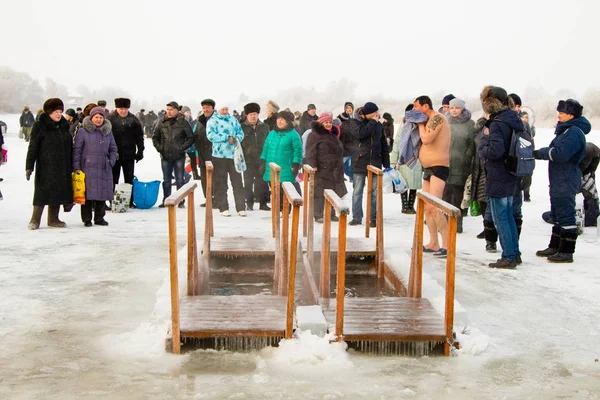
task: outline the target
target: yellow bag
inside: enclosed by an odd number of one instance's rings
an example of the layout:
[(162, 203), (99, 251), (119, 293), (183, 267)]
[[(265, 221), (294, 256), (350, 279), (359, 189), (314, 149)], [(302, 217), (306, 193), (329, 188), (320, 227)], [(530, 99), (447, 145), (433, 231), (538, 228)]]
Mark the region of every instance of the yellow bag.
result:
[(73, 193), (73, 202), (77, 204), (85, 204), (86, 199), (85, 198), (85, 175), (83, 171), (82, 171), (72, 173)]

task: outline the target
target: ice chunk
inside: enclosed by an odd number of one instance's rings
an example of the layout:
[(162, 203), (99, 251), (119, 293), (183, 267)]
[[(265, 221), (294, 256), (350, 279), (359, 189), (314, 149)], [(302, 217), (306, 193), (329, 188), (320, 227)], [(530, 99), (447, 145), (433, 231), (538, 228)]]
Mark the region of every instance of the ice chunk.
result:
[(324, 337), (327, 332), (327, 323), (320, 306), (298, 306), (296, 310), (297, 327), (302, 331), (311, 331), (311, 333), (320, 337)]

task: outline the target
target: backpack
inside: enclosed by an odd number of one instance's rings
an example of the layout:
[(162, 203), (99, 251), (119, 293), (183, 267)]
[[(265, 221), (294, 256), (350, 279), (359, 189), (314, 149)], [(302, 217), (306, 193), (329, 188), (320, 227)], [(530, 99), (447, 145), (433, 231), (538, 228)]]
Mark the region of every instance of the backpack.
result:
[[(533, 154), (534, 150), (534, 144), (530, 135), (523, 129), (517, 131), (513, 129), (507, 159), (504, 161), (508, 172), (515, 176), (521, 177), (525, 176), (532, 175), (535, 167), (535, 159)], [(498, 119), (494, 119), (496, 121), (504, 123), (508, 126), (508, 123)]]

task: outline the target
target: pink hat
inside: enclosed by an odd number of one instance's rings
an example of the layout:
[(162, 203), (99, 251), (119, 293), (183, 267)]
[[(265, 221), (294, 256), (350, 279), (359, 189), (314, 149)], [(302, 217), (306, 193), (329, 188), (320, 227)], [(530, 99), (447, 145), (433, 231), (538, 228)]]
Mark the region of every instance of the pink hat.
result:
[(323, 112), (318, 119), (317, 122), (321, 124), (324, 122), (333, 122), (333, 114), (329, 112)]

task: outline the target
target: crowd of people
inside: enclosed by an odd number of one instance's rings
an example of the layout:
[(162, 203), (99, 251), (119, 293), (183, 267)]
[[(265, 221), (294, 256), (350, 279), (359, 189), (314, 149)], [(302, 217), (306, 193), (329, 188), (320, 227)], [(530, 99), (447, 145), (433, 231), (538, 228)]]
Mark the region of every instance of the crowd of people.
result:
[[(27, 180), (35, 170), (34, 207), (29, 229), (38, 229), (44, 207), (48, 205), (48, 226), (65, 227), (58, 217), (61, 204), (67, 212), (73, 207), (72, 171), (85, 172), (86, 200), (80, 209), (84, 226), (105, 225), (105, 202), (111, 200), (122, 169), (125, 183), (132, 183), (136, 163), (144, 158), (144, 136), (151, 137), (154, 148), (160, 153), (163, 176), (163, 201), (171, 195), (173, 178), (178, 189), (184, 185), (186, 159), (190, 160), (191, 178), (200, 180), (205, 198), (211, 196), (222, 217), (231, 217), (227, 193), (231, 183), (237, 215), (244, 217), (255, 207), (267, 211), (282, 204), (269, 204), (270, 162), (281, 166), (281, 182), (291, 182), (300, 194), (300, 166), (306, 163), (315, 169), (315, 221), (322, 224), (324, 215), (324, 190), (331, 189), (342, 198), (348, 191), (345, 181), (352, 183), (352, 225), (363, 224), (363, 198), (369, 165), (384, 169), (397, 168), (409, 190), (401, 195), (402, 213), (415, 214), (416, 190), (422, 190), (459, 208), (464, 217), (471, 203), (476, 203), (482, 215), (483, 230), (477, 237), (485, 240), (486, 251), (496, 252), (498, 239), (502, 248), (501, 258), (489, 265), (493, 268), (514, 268), (522, 262), (519, 240), (523, 223), (522, 203), (529, 200), (530, 176), (515, 176), (507, 167), (508, 152), (514, 132), (526, 132), (531, 143), (535, 140), (535, 127), (530, 125), (528, 114), (521, 110), (521, 98), (499, 87), (486, 86), (480, 96), (484, 117), (474, 121), (463, 100), (450, 94), (442, 98), (442, 107), (435, 109), (429, 96), (419, 96), (405, 108), (401, 129), (394, 131), (394, 119), (390, 113), (381, 113), (377, 105), (370, 101), (357, 108), (347, 101), (338, 117), (327, 111), (318, 114), (315, 104), (309, 104), (303, 113), (283, 110), (272, 100), (266, 104), (266, 120), (260, 121), (261, 105), (253, 102), (246, 104), (241, 114), (210, 99), (204, 99), (197, 117), (193, 118), (191, 109), (172, 100), (159, 115), (141, 110), (136, 116), (130, 112), (131, 100), (115, 98), (115, 110), (107, 112), (105, 101), (89, 104), (83, 109), (65, 111), (61, 99), (48, 99), (36, 119), (26, 106), (19, 121), (24, 138), (29, 142), (26, 164)], [(559, 101), (555, 138), (549, 147), (534, 150), (535, 159), (549, 161), (550, 200), (551, 208), (546, 219), (553, 224), (549, 246), (536, 254), (553, 262), (572, 262), (577, 236), (575, 217), (575, 196), (582, 191), (590, 208), (598, 212), (598, 195), (595, 186), (595, 170), (600, 159), (600, 149), (584, 139), (592, 126), (582, 114), (584, 108), (574, 99)], [(430, 240), (422, 249), (436, 257), (446, 257), (448, 244), (447, 216), (433, 206), (425, 205), (425, 217)], [(367, 224), (376, 227), (377, 180), (372, 180), (372, 193), (367, 193), (373, 212)], [(214, 168), (214, 189), (207, 194), (205, 161), (212, 161)], [(236, 156), (244, 154), (245, 164), (241, 171)], [(461, 216), (457, 224), (457, 233), (463, 233)], [(331, 219), (338, 220), (333, 210)]]

